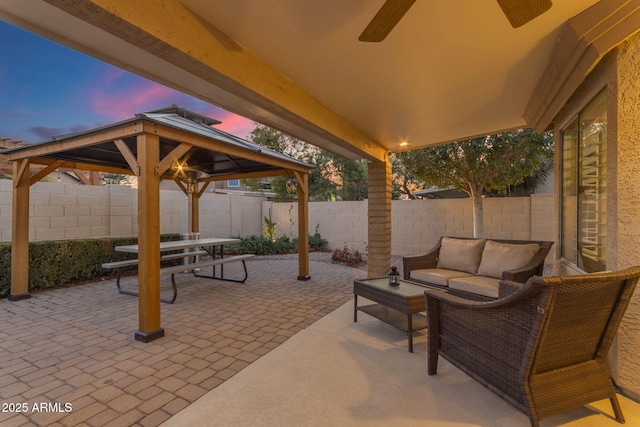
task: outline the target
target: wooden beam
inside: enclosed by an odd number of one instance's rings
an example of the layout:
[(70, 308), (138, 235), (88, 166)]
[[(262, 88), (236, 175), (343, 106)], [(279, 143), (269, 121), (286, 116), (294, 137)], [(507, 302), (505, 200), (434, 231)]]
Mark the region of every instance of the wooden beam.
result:
[(176, 147), (167, 155), (160, 161), (156, 167), (156, 175), (162, 175), (168, 170), (176, 163), (178, 163), (180, 158), (189, 151), (192, 147), (192, 145), (186, 143), (182, 143)]
[(174, 181), (183, 192), (186, 195), (188, 195), (188, 191), (186, 187), (184, 185), (182, 181), (179, 177), (174, 177), (173, 179)]
[(13, 177), (14, 181), (13, 190), (12, 217), (12, 237), (11, 260), (11, 289), (8, 298), (11, 302), (31, 297), (28, 288), (29, 264), (29, 192), (30, 188), (29, 165), (29, 159), (22, 159), (14, 162), (13, 167)]
[[(164, 0), (161, 7), (151, 7), (145, 2), (132, 2), (128, 0), (44, 0), (58, 8), (183, 70), (212, 86), (208, 89), (200, 89), (196, 95), (212, 103), (223, 103), (226, 109), (263, 123), (266, 117), (269, 125), (308, 142), (353, 158), (363, 157), (372, 160), (383, 160), (387, 152), (383, 146), (299, 87), (290, 79), (262, 60), (256, 55), (201, 18), (178, 0)], [(166, 83), (187, 92), (197, 91), (190, 82), (182, 83), (174, 81)], [(223, 95), (234, 104), (212, 97)], [(160, 72), (152, 77), (163, 80)]]
[(177, 141), (183, 141), (188, 144), (212, 151), (222, 152), (226, 154), (260, 162), (277, 167), (301, 171), (308, 171), (309, 167), (299, 162), (270, 156), (261, 151), (232, 145), (221, 141), (217, 141), (210, 138), (194, 134), (187, 134), (183, 131), (156, 123), (148, 122), (144, 122), (144, 132), (156, 134), (161, 137)]
[(194, 194), (194, 197), (200, 198), (204, 193), (209, 185), (211, 181), (207, 181), (205, 182), (204, 182), (200, 189)]
[(85, 176), (83, 171), (79, 169), (73, 169), (74, 174), (75, 174), (80, 181), (85, 185), (92, 185), (91, 180), (87, 177)]
[(140, 176), (140, 166), (135, 156), (124, 141), (121, 139), (117, 139), (113, 141), (124, 158), (134, 174), (134, 175)]
[(159, 186), (160, 180), (154, 171), (159, 159), (159, 139), (157, 135), (142, 134), (137, 137), (137, 151), (140, 164), (140, 173), (138, 183), (138, 244), (139, 250), (138, 257), (139, 261), (138, 274), (139, 329), (135, 334), (135, 339), (144, 342), (148, 342), (164, 336), (164, 331), (161, 327), (160, 304), (160, 226), (159, 201), (160, 191)]
[(200, 229), (199, 224), (199, 198), (195, 192), (191, 198), (191, 230), (187, 230), (190, 232), (199, 233)]
[(98, 171), (90, 171), (90, 181), (91, 185), (100, 185), (101, 183), (100, 179), (100, 175)]
[(104, 143), (127, 137), (138, 135), (142, 128), (140, 121), (131, 119), (131, 121), (98, 133), (93, 133), (79, 136), (63, 141), (56, 141), (32, 145), (26, 145), (17, 151), (13, 151), (7, 154), (8, 160), (14, 160), (38, 157)]
[[(29, 161), (23, 161), (19, 162), (14, 162), (13, 171), (13, 180), (14, 188), (18, 186), (24, 179), (29, 177), (30, 163)], [(25, 182), (29, 182), (28, 180)], [(27, 160), (29, 159), (24, 159)]]
[(63, 161), (59, 160), (48, 165), (30, 177), (30, 186), (38, 182), (49, 174), (57, 169), (62, 165)]
[(227, 180), (238, 179), (244, 179), (264, 177), (285, 176), (291, 176), (291, 172), (284, 170), (273, 170), (275, 171), (270, 171), (247, 173), (242, 173), (223, 175), (219, 175), (207, 177), (199, 180), (199, 182), (211, 182)]
[(292, 171), (298, 182), (298, 186), (297, 190), (298, 196), (298, 248), (299, 267), (298, 280), (310, 280), (309, 259), (309, 236), (308, 217), (309, 213), (308, 208), (308, 174), (296, 171)]
[[(100, 172), (129, 175), (132, 175), (132, 171), (128, 169), (123, 169), (115, 167), (110, 167), (99, 165), (84, 163), (65, 161), (60, 161), (62, 162), (59, 167), (61, 169), (66, 169), (71, 170), (75, 169), (84, 170), (95, 172)], [(59, 160), (55, 160), (41, 157), (37, 157), (30, 160), (32, 164), (45, 165), (49, 165)]]

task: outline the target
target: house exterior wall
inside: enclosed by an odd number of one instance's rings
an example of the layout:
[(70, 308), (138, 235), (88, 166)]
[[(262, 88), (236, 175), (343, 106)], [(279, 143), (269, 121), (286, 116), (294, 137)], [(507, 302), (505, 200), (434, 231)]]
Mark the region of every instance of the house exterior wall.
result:
[[(640, 177), (640, 137), (637, 124), (640, 119), (640, 65), (640, 36), (635, 36), (608, 54), (590, 74), (557, 116), (554, 121), (556, 128), (556, 142), (559, 142), (560, 130), (601, 90), (606, 86), (608, 97), (607, 156), (607, 191), (606, 268), (612, 270), (618, 270), (640, 264)], [(609, 357), (609, 363), (614, 381), (626, 394), (640, 400), (640, 360), (637, 356), (640, 351), (640, 290), (636, 290), (620, 328)], [(554, 266), (554, 274), (581, 274), (577, 268), (559, 259)], [(559, 149), (556, 153), (556, 168), (561, 166)], [(559, 233), (559, 215), (556, 216), (555, 233)], [(556, 178), (556, 190), (561, 188), (561, 180)], [(560, 212), (559, 199), (556, 199), (556, 212)], [(555, 176), (562, 177), (557, 168)]]

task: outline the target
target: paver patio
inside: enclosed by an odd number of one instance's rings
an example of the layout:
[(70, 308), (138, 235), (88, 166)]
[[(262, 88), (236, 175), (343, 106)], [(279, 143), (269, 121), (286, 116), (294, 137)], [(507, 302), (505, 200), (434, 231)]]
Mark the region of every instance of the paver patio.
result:
[[(147, 344), (135, 341), (133, 336), (138, 324), (137, 298), (117, 293), (114, 279), (78, 286), (35, 293), (31, 299), (15, 302), (0, 299), (0, 403), (6, 406), (0, 416), (1, 426), (44, 425), (122, 426), (127, 425), (157, 426), (302, 330), (351, 299), (353, 280), (367, 275), (361, 270), (322, 262), (310, 262), (311, 281), (297, 281), (298, 260), (255, 260), (247, 262), (250, 278), (243, 284), (195, 278), (188, 274), (178, 275), (178, 297), (174, 305), (162, 304), (162, 324), (166, 336)], [(123, 278), (123, 287), (136, 288), (137, 276)], [(225, 275), (232, 276), (240, 266), (229, 264), (225, 269)], [(162, 280), (163, 295), (170, 292), (169, 278)], [(34, 405), (46, 404), (42, 412), (34, 411)]]

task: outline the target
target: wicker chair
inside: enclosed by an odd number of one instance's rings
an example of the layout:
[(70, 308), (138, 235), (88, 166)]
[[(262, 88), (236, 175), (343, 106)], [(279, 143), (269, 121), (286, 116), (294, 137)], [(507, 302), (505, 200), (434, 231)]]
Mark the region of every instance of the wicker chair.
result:
[(472, 301), (452, 295), (438, 289), (427, 289), (425, 293), (428, 319), (428, 375), (436, 374), (439, 355), (527, 414), (533, 426), (538, 426), (539, 420), (604, 398), (610, 399), (617, 421), (625, 423), (606, 363), (606, 358), (616, 332), (640, 276), (640, 266), (617, 272), (558, 277), (533, 277), (524, 284), (503, 283), (518, 290), (505, 297), (492, 301)]

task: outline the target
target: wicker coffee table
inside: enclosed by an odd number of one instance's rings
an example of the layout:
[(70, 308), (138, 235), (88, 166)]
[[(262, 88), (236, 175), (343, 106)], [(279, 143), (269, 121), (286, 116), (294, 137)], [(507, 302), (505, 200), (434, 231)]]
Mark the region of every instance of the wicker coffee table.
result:
[[(424, 287), (401, 280), (399, 286), (391, 287), (388, 283), (388, 278), (381, 278), (377, 279), (354, 280), (354, 322), (357, 322), (357, 312), (361, 311), (387, 323), (407, 333), (408, 337), (408, 346), (409, 352), (413, 352), (413, 332), (427, 327), (425, 312), (425, 306)], [(358, 295), (377, 303), (363, 306), (358, 306)]]

